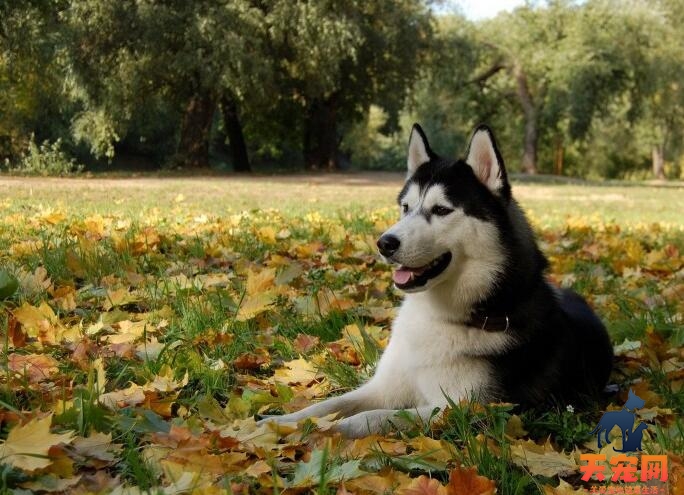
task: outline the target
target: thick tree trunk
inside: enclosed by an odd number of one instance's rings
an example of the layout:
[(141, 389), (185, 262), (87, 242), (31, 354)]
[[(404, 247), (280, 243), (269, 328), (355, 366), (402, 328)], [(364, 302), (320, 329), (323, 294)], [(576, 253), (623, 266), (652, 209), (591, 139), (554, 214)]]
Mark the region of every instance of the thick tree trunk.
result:
[(660, 144), (653, 146), (652, 151), (652, 167), (654, 178), (661, 180), (665, 180), (666, 178), (664, 171), (664, 146)]
[(524, 172), (530, 174), (536, 174), (538, 170), (537, 167), (537, 143), (538, 139), (537, 122), (537, 110), (530, 92), (525, 73), (520, 66), (516, 65), (513, 70), (516, 81), (516, 92), (523, 110), (525, 123), (524, 130), (524, 142), (522, 164)]
[(252, 172), (241, 123), (236, 102), (232, 96), (224, 96), (221, 100), (221, 108), (225, 130), (229, 140), (232, 162), (234, 171), (239, 172)]
[(319, 169), (336, 170), (338, 166), (338, 149), (336, 97), (334, 95), (324, 100), (317, 99), (313, 101), (309, 108), (307, 118), (305, 123), (303, 149), (306, 167), (312, 170)]
[(186, 107), (181, 126), (180, 138), (177, 151), (177, 158), (181, 165), (193, 168), (209, 167), (209, 141), (212, 121), (215, 108), (215, 101), (207, 94), (197, 94), (190, 99)]

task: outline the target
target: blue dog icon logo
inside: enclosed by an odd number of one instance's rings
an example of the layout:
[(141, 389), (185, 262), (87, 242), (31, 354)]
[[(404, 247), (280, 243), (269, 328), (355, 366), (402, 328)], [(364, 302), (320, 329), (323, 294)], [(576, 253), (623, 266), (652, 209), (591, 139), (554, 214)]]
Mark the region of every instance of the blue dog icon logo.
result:
[(630, 389), (628, 399), (623, 407), (621, 411), (611, 411), (604, 413), (597, 426), (591, 433), (597, 435), (598, 448), (602, 448), (601, 437), (602, 432), (606, 443), (611, 443), (608, 434), (616, 425), (621, 429), (623, 450), (613, 449), (619, 452), (632, 452), (641, 451), (641, 443), (644, 431), (648, 425), (642, 422), (634, 428), (636, 417), (634, 411), (644, 406), (645, 402)]

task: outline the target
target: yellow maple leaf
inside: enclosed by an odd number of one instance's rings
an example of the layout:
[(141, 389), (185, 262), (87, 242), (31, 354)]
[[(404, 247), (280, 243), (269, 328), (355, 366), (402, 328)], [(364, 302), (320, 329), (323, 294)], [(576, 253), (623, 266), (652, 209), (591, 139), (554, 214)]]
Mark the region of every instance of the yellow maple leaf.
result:
[(247, 276), (245, 288), (248, 296), (256, 295), (264, 292), (273, 287), (276, 275), (276, 272), (274, 268), (267, 268), (260, 270), (249, 270)]
[(143, 386), (143, 391), (172, 392), (187, 385), (189, 378), (188, 372), (186, 371), (184, 378), (178, 381), (174, 379), (174, 373), (172, 367), (165, 363), (160, 370), (158, 375), (155, 376), (154, 379)]
[(247, 321), (253, 318), (259, 314), (267, 310), (269, 306), (273, 303), (275, 296), (272, 292), (265, 292), (260, 294), (256, 294), (251, 296), (245, 296), (239, 308), (236, 318), (237, 321)]
[(46, 302), (42, 302), (39, 307), (35, 307), (25, 302), (24, 302), (21, 307), (13, 311), (14, 316), (21, 325), (28, 336), (39, 339), (41, 343), (48, 344), (56, 344), (58, 331), (61, 327), (58, 319), (51, 307)]
[(40, 469), (48, 467), (53, 461), (47, 456), (50, 448), (61, 443), (69, 443), (76, 437), (71, 430), (61, 434), (50, 434), (50, 426), (52, 418), (52, 414), (41, 419), (34, 419), (24, 425), (17, 425), (11, 429), (6, 440), (0, 447), (0, 460), (16, 468), (31, 472)]
[(518, 465), (527, 468), (532, 474), (550, 477), (575, 473), (578, 469), (577, 463), (573, 455), (555, 451), (548, 440), (545, 445), (539, 445), (529, 439), (525, 441), (519, 441), (511, 445), (511, 454), (513, 462)]
[(296, 384), (307, 385), (317, 378), (318, 372), (311, 362), (308, 361), (303, 358), (299, 358), (285, 363), (283, 368), (277, 369), (274, 374), (274, 377), (276, 381), (287, 384)]

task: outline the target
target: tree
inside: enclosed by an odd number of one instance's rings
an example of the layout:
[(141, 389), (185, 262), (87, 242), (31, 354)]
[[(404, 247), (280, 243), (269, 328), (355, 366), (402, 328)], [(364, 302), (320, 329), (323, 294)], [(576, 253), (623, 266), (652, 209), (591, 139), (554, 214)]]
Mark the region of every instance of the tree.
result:
[(173, 106), (178, 119), (176, 161), (191, 168), (208, 167), (210, 135), (216, 109), (220, 105), (231, 142), (235, 168), (249, 171), (249, 163), (242, 135), (238, 107), (241, 101), (261, 92), (270, 64), (260, 51), (264, 32), (264, 12), (248, 1), (207, 1), (189, 2), (179, 1), (103, 2), (99, 0), (72, 2), (68, 19), (71, 30), (70, 52), (73, 69), (83, 93), (81, 97), (85, 110), (78, 120), (86, 122), (104, 121), (99, 127), (112, 130), (98, 133), (87, 129), (81, 134), (93, 144), (94, 151), (100, 152), (126, 133), (139, 108), (162, 95), (164, 104)]
[(288, 77), (292, 96), (303, 108), (302, 145), (305, 162), (308, 168), (333, 169), (338, 167), (339, 161), (340, 128), (347, 128), (368, 113), (371, 102), (379, 105), (390, 114), (390, 126), (396, 128), (400, 111), (404, 103), (408, 89), (419, 73), (431, 35), (430, 12), (424, 3), (407, 0), (383, 0), (374, 2), (339, 1), (297, 2), (283, 0), (277, 2), (271, 15), (275, 44), (284, 61), (284, 68)]
[(63, 7), (62, 2), (46, 0), (23, 0), (12, 2), (0, 2), (0, 160), (15, 158), (25, 151), (32, 134), (40, 141), (47, 139), (56, 140), (64, 130), (65, 124), (61, 115), (62, 108), (67, 106), (62, 91), (64, 76), (61, 55), (55, 42), (59, 12)]

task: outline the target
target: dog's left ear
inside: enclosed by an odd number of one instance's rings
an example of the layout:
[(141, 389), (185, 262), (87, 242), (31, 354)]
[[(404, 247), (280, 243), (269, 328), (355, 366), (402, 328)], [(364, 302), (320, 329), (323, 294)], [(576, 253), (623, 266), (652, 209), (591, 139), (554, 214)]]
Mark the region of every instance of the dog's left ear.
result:
[(433, 155), (424, 132), (420, 125), (415, 123), (412, 128), (409, 140), (408, 150), (407, 165), (408, 177), (412, 176), (420, 166), (430, 161), (430, 160)]
[(498, 195), (507, 195), (510, 187), (508, 183), (506, 171), (493, 134), (489, 127), (485, 125), (480, 125), (475, 130), (470, 141), (467, 154), (466, 163), (471, 166), (477, 178), (494, 193)]

